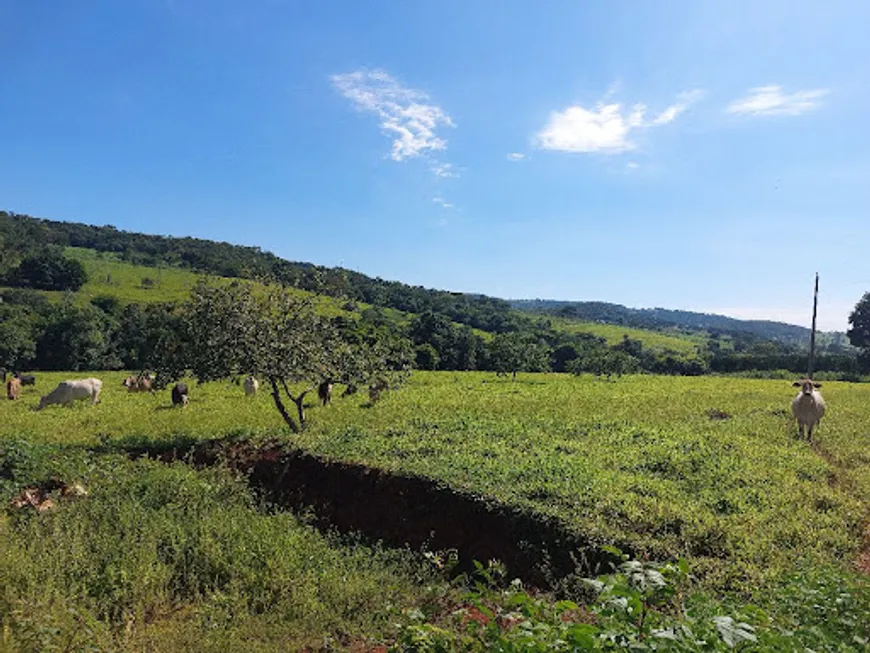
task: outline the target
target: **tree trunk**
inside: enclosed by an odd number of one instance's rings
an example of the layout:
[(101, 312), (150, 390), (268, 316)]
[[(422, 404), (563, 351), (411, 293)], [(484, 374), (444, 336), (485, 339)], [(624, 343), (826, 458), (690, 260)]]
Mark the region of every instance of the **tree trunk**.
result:
[(281, 399), (277, 381), (274, 377), (269, 377), (269, 380), (272, 390), (271, 394), (276, 407), (279, 412), (286, 423), (294, 433), (300, 433), (300, 428), (288, 413)]
[(300, 425), (300, 432), (305, 426), (304, 399), (306, 394), (311, 390), (307, 389), (302, 392), (296, 398), (290, 391), (286, 382), (282, 378), (282, 383), (286, 394), (296, 406)]

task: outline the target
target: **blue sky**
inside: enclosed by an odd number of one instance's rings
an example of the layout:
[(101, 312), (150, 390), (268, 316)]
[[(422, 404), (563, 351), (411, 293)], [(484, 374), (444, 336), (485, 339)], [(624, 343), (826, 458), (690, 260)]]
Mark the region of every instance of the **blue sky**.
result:
[(47, 218), (113, 225), (128, 230), (216, 239), (262, 247), (286, 258), (344, 267), (413, 284), (509, 297), (616, 301), (631, 306), (703, 310), (808, 324), (814, 271), (821, 274), (820, 326), (845, 329), (848, 312), (870, 286), (870, 72), (870, 2), (526, 2), (495, 0), (324, 2), (197, 0), (90, 0), (86, 2), (0, 0), (0, 208)]

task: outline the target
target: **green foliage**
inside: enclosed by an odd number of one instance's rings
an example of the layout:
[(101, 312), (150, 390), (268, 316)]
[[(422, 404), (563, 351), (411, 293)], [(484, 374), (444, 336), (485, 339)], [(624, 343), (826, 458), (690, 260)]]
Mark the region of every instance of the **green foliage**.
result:
[(489, 344), (489, 359), (492, 369), (501, 374), (511, 374), (515, 379), (517, 371), (534, 372), (549, 370), (550, 366), (549, 360), (550, 352), (545, 343), (538, 341), (533, 335), (519, 332), (514, 332), (503, 334), (497, 334)]
[[(292, 431), (297, 432), (305, 427), (304, 397), (308, 391), (324, 380), (341, 380), (347, 383), (361, 384), (387, 372), (388, 361), (394, 351), (377, 343), (343, 338), (339, 323), (317, 313), (310, 298), (305, 298), (276, 285), (257, 287), (245, 283), (213, 284), (202, 282), (193, 290), (190, 301), (181, 309), (177, 336), (156, 355), (159, 380), (178, 379), (188, 371), (200, 381), (213, 381), (239, 375), (253, 375), (267, 380), (277, 410)], [(297, 408), (298, 422), (287, 413), (281, 396), (281, 389)], [(292, 383), (307, 383), (311, 386), (297, 395), (288, 388)]]
[(852, 345), (862, 350), (862, 356), (860, 357), (861, 369), (864, 373), (870, 371), (870, 292), (867, 292), (857, 304), (849, 317), (849, 321), (850, 327), (847, 334)]
[[(870, 629), (863, 619), (869, 594), (867, 586), (856, 593), (865, 603), (855, 603), (856, 594), (841, 591), (839, 596), (812, 592), (806, 580), (794, 579), (788, 584), (788, 592), (813, 593), (816, 610), (825, 599), (836, 599), (825, 605), (828, 614), (810, 619), (812, 625), (780, 621), (784, 606), (770, 613), (750, 605), (736, 606), (712, 601), (691, 590), (687, 562), (659, 564), (626, 559), (615, 573), (584, 582), (592, 595), (587, 605), (570, 600), (556, 600), (526, 591), (518, 580), (503, 588), (492, 582), (491, 568), (477, 568), (482, 579), (463, 598), (462, 604), (450, 613), (446, 621), (435, 623), (420, 611), (409, 611), (392, 651), (399, 652), (503, 651), (510, 652), (670, 651), (681, 652), (751, 651), (755, 652), (866, 651)], [(833, 587), (843, 580), (837, 573), (827, 583)]]
[(66, 258), (58, 248), (46, 247), (23, 257), (17, 268), (7, 273), (7, 281), (8, 285), (44, 290), (67, 291), (78, 291), (88, 279), (84, 266), (76, 260)]
[(56, 476), (83, 483), (89, 494), (74, 500), (54, 497), (58, 507), (41, 515), (31, 510), (5, 510), (0, 518), (0, 649), (43, 653), (74, 650), (126, 651), (135, 650), (298, 650), (347, 633), (375, 638), (388, 634), (392, 607), (414, 604), (424, 593), (414, 585), (428, 576), (405, 554), (329, 540), (288, 513), (260, 511), (247, 489), (222, 470), (196, 472), (179, 463), (171, 466), (143, 460), (133, 462), (117, 456), (94, 457), (86, 452), (40, 448), (18, 441), (4, 443), (0, 451), (0, 496), (4, 505), (21, 486)]
[(66, 369), (73, 370), (119, 368), (121, 363), (112, 350), (111, 335), (113, 328), (113, 323), (109, 317), (94, 306), (76, 307), (71, 297), (51, 307), (45, 318), (36, 343), (35, 366), (41, 369)]
[(438, 352), (429, 342), (418, 345), (415, 349), (415, 361), (417, 369), (433, 371), (439, 369), (440, 357)]
[(34, 336), (36, 325), (32, 312), (25, 307), (1, 303), (0, 308), (0, 367), (11, 370), (20, 369), (28, 369), (35, 356), (36, 350), (36, 342)]

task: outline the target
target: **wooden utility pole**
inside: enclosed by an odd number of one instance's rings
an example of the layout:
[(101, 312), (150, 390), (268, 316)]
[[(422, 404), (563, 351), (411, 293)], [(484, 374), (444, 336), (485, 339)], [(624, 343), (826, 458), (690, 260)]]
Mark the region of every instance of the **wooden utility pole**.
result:
[(819, 284), (819, 274), (816, 272), (815, 281), (814, 298), (812, 320), (812, 324), (810, 344), (810, 348), (807, 378), (812, 379), (813, 377), (815, 358), (815, 343), (816, 331), (817, 311)]

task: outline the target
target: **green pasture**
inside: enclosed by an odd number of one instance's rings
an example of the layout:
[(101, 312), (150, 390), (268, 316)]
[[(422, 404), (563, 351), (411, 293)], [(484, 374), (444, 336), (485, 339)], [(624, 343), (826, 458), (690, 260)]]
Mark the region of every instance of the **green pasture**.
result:
[[(117, 255), (83, 248), (68, 247), (64, 250), (67, 256), (82, 262), (88, 275), (88, 280), (81, 289), (74, 294), (76, 303), (83, 305), (98, 297), (114, 297), (123, 304), (168, 302), (183, 303), (189, 299), (191, 290), (201, 279), (213, 277), (186, 269), (170, 266), (152, 267), (133, 264), (119, 259)], [(312, 297), (317, 311), (321, 314), (330, 317), (349, 313), (342, 306), (343, 302), (335, 298), (323, 295), (316, 295), (304, 290), (292, 288), (288, 291), (300, 297)], [(37, 291), (52, 301), (59, 301), (66, 293), (59, 291)], [(405, 315), (392, 309), (385, 309), (386, 314), (391, 320), (401, 321)], [(236, 279), (218, 277), (221, 282), (230, 283)], [(367, 304), (357, 303), (360, 310), (366, 308)]]
[(608, 345), (615, 345), (622, 341), (625, 335), (642, 343), (645, 348), (663, 352), (668, 351), (684, 355), (696, 352), (698, 346), (704, 343), (698, 336), (680, 335), (672, 335), (667, 333), (621, 326), (617, 325), (587, 322), (552, 316), (545, 316), (555, 330), (575, 334), (587, 333), (605, 339)]
[(229, 435), (285, 437), (308, 451), (332, 458), (431, 477), (456, 488), (559, 519), (597, 543), (615, 543), (645, 557), (691, 559), (695, 571), (712, 587), (750, 592), (791, 569), (799, 559), (846, 565), (855, 556), (870, 502), (870, 387), (840, 383), (824, 384), (829, 410), (817, 435), (816, 447), (797, 439), (788, 412), (793, 390), (789, 382), (744, 379), (632, 376), (610, 382), (587, 376), (522, 374), (514, 383), (486, 373), (417, 373), (405, 387), (391, 392), (373, 407), (361, 393), (321, 408), (309, 394), (309, 428), (299, 437), (286, 432), (267, 392), (248, 399), (237, 384), (191, 384), (191, 404), (185, 409), (171, 409), (168, 391), (151, 394), (129, 394), (121, 385), (123, 373), (92, 373), (105, 381), (102, 401), (98, 406), (52, 407), (33, 413), (38, 397), (68, 374), (38, 374), (38, 388), (25, 388), (21, 401), (1, 404), (0, 438), (24, 438), (33, 442), (91, 447), (132, 440), (202, 439)]
[(110, 253), (81, 248), (67, 247), (65, 252), (68, 257), (78, 260), (84, 265), (89, 279), (77, 294), (85, 303), (98, 296), (114, 296), (124, 303), (179, 302), (188, 299), (191, 290), (202, 276), (192, 271), (168, 266), (157, 268), (131, 264)]

